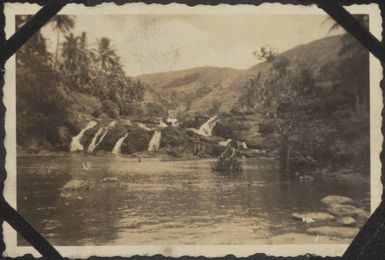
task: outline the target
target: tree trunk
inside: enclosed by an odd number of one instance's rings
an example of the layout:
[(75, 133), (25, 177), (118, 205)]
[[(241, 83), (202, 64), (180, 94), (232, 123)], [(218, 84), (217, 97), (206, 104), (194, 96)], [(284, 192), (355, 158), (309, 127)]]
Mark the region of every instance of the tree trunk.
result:
[(60, 32), (61, 31), (57, 30), (57, 45), (55, 54), (54, 69), (55, 70), (56, 70), (58, 61), (58, 55), (60, 43)]
[(282, 138), (280, 158), (280, 168), (281, 172), (286, 174), (290, 173), (290, 167), (291, 151), (291, 147), (289, 143), (288, 136), (283, 136)]
[(291, 147), (289, 143), (287, 146), (286, 160), (286, 164), (285, 173), (288, 174), (290, 173), (290, 167), (291, 151)]

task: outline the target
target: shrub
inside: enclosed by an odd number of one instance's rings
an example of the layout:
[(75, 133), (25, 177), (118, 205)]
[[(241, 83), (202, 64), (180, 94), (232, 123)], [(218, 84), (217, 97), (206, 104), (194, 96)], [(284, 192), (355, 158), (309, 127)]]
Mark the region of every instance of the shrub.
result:
[(214, 171), (225, 173), (238, 173), (242, 171), (242, 166), (238, 159), (235, 157), (223, 157), (221, 156), (215, 163), (212, 168), (213, 172)]
[(117, 105), (113, 102), (112, 101), (107, 99), (102, 102), (102, 108), (105, 113), (112, 118), (116, 119), (117, 118), (119, 117), (119, 109)]
[(259, 124), (259, 133), (263, 135), (267, 135), (273, 133), (274, 131), (274, 125), (270, 122), (263, 122)]
[(91, 115), (96, 118), (100, 117), (101, 113), (101, 111), (97, 108), (96, 108), (92, 111)]
[(167, 114), (167, 112), (165, 108), (161, 105), (157, 103), (147, 103), (146, 106), (147, 114), (152, 117), (157, 117), (162, 116)]

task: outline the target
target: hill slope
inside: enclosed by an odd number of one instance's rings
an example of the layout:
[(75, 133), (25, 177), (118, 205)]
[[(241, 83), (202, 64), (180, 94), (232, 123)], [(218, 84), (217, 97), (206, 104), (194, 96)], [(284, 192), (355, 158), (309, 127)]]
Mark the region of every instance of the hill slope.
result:
[[(160, 102), (169, 109), (175, 109), (180, 113), (193, 113), (197, 112), (210, 114), (218, 112), (228, 111), (232, 108), (237, 105), (238, 99), (240, 95), (240, 90), (248, 79), (257, 74), (262, 73), (268, 69), (266, 63), (260, 63), (246, 70), (239, 70), (230, 68), (208, 67), (202, 67), (178, 71), (142, 75), (137, 78), (148, 85), (149, 92), (147, 96), (148, 101)], [(343, 45), (341, 41), (341, 36), (334, 36), (318, 40), (304, 45), (298, 46), (281, 54), (289, 59), (293, 63), (308, 63), (316, 77), (322, 67), (339, 59), (338, 55)]]

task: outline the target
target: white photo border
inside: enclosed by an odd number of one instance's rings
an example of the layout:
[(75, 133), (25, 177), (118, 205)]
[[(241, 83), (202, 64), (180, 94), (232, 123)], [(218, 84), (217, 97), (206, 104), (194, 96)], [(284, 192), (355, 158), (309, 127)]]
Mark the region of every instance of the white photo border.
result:
[[(149, 256), (159, 254), (172, 257), (193, 256), (219, 257), (231, 254), (237, 257), (245, 257), (259, 253), (277, 256), (295, 256), (309, 254), (315, 254), (321, 256), (342, 256), (349, 244), (299, 244), (277, 245), (167, 245), (157, 246), (153, 245), (101, 246), (54, 246), (63, 256), (71, 258), (86, 258), (92, 256), (132, 256), (136, 255)], [(325, 14), (324, 11), (315, 6), (299, 6), (278, 4), (263, 4), (258, 6), (248, 5), (231, 5), (223, 4), (215, 6), (200, 5), (192, 7), (181, 4), (171, 4), (170, 5), (135, 3), (118, 6), (112, 3), (106, 3), (93, 7), (88, 7), (77, 4), (69, 4), (61, 10), (58, 14), (81, 15), (146, 14), (272, 14)], [(377, 58), (370, 54), (370, 134), (371, 156), (371, 213), (380, 205), (382, 192), (380, 152), (383, 139), (381, 132), (381, 112), (383, 105), (380, 83), (382, 79), (382, 68)], [(6, 62), (6, 70), (3, 102), (6, 108), (5, 123), (6, 135), (4, 143), (7, 152), (6, 161), (7, 178), (5, 182), (4, 196), (10, 205), (17, 209), (16, 198), (16, 71), (15, 55)], [(15, 15), (26, 14), (34, 15), (41, 7), (37, 4), (15, 3), (6, 3), (4, 10), (6, 17), (6, 26), (5, 31), (8, 38), (15, 32)], [(370, 32), (380, 40), (381, 34), (381, 17), (379, 7), (375, 4), (368, 5), (354, 5), (345, 8), (352, 14), (369, 14)], [(29, 254), (39, 256), (38, 252), (30, 246), (17, 246), (17, 234), (8, 224), (4, 222), (4, 240), (6, 244), (5, 255), (13, 257)]]

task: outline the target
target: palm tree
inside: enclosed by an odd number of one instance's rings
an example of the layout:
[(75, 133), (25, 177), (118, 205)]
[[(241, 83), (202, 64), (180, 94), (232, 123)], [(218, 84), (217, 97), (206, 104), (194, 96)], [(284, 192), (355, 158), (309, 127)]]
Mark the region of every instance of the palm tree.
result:
[(58, 55), (60, 43), (60, 33), (67, 34), (70, 30), (70, 29), (74, 28), (75, 22), (74, 18), (72, 16), (64, 15), (56, 15), (51, 21), (53, 29), (57, 31), (57, 43), (55, 55), (54, 69), (56, 69), (56, 68), (58, 61)]
[(77, 36), (76, 38), (71, 32), (69, 35), (66, 35), (64, 41), (62, 45), (63, 66), (65, 74), (67, 74), (70, 79), (74, 79), (75, 75), (76, 71), (77, 72), (76, 68), (79, 60), (82, 55), (82, 51), (80, 48), (79, 40)]
[(104, 37), (97, 41), (97, 48), (95, 51), (95, 61), (97, 65), (100, 72), (106, 72), (111, 69), (118, 66), (119, 64), (119, 58), (116, 53), (115, 49), (111, 46), (111, 40), (105, 37)]
[(78, 49), (79, 49), (78, 53), (79, 53), (78, 57), (79, 79), (79, 83), (83, 85), (83, 89), (91, 80), (92, 75), (91, 61), (92, 63), (92, 56), (91, 52), (88, 48), (87, 41), (87, 36), (86, 32), (82, 32), (82, 34), (81, 35), (77, 37), (78, 41)]
[(62, 56), (61, 54), (63, 60), (61, 66), (66, 77), (74, 83), (76, 83), (79, 90), (88, 91), (90, 86), (89, 84), (92, 78), (99, 74), (93, 71), (91, 62), (92, 57), (91, 52), (88, 48), (87, 41), (87, 36), (84, 31), (80, 36), (75, 36), (71, 33), (66, 35), (64, 41), (62, 45)]

